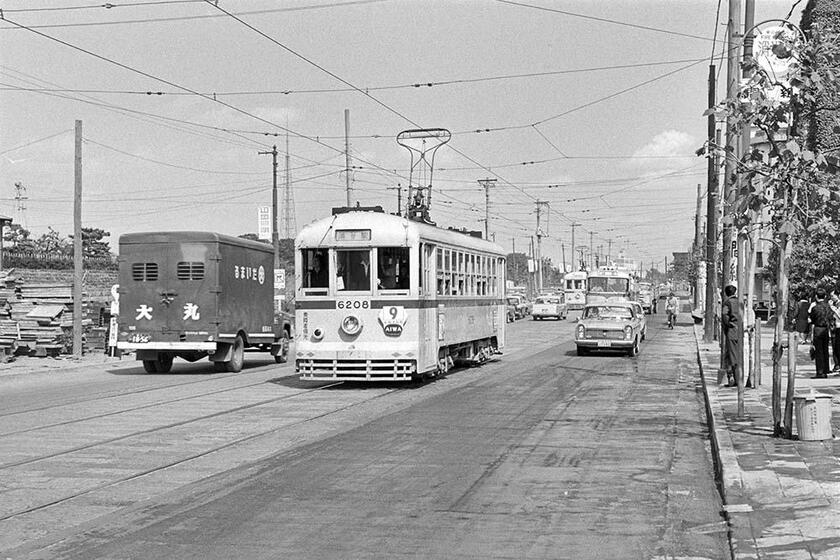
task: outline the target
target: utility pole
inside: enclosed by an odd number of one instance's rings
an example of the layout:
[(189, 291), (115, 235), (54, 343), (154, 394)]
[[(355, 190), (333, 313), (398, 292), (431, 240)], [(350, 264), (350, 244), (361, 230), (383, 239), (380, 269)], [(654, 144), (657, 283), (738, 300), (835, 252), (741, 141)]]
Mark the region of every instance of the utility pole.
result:
[(83, 350), (82, 345), (82, 292), (83, 270), (83, 250), (81, 221), (82, 217), (82, 120), (75, 120), (75, 154), (74, 177), (74, 269), (73, 296), (73, 353), (75, 358), (81, 358)]
[(293, 193), (291, 185), (291, 172), (290, 163), (289, 140), (289, 135), (287, 131), (286, 138), (285, 169), (285, 195), (283, 213), (284, 238), (289, 239), (293, 239), (296, 234), (296, 223), (294, 205)]
[[(727, 28), (728, 32), (727, 81), (727, 98), (732, 99), (736, 97), (738, 91), (740, 62), (739, 58), (741, 36), (740, 29), (740, 0), (729, 0), (728, 19)], [(730, 215), (733, 207), (735, 192), (734, 184), (737, 169), (736, 162), (738, 155), (738, 135), (734, 116), (728, 116), (726, 126), (725, 168), (724, 183), (724, 216)], [(724, 225), (723, 232), (723, 287), (732, 282), (733, 233), (730, 225)]]
[(566, 262), (565, 247), (565, 243), (561, 243), (561, 251), (563, 267), (563, 272), (564, 274), (568, 272)]
[(490, 239), (490, 215), (489, 211), (490, 205), (490, 187), (496, 183), (497, 179), (492, 179), (487, 178), (478, 180), (479, 183), (485, 190), (485, 239)]
[[(715, 315), (719, 291), (718, 280), (718, 260), (717, 243), (719, 206), (718, 163), (717, 151), (712, 148), (712, 144), (718, 145), (720, 140), (720, 131), (716, 129), (715, 115), (711, 113), (708, 117), (707, 129), (709, 148), (707, 153), (707, 216), (705, 258), (706, 256), (706, 300), (704, 316), (704, 341), (711, 344), (716, 334)], [(709, 108), (713, 108), (716, 104), (715, 85), (715, 65), (711, 64), (709, 70), (709, 81), (708, 100)]]
[(611, 258), (611, 254), (612, 238), (608, 239), (608, 246), (607, 259), (607, 263), (610, 264), (612, 259)]
[(571, 225), (571, 253), (573, 261), (572, 264), (572, 272), (575, 272), (579, 270), (579, 265), (575, 261), (577, 258), (576, 254), (575, 237), (575, 228), (582, 224), (574, 222)]
[(513, 280), (516, 285), (516, 280), (518, 276), (518, 260), (516, 254), (516, 248), (515, 237), (511, 238), (512, 242), (512, 249), (514, 269), (514, 276)]
[(593, 241), (594, 233), (596, 233), (591, 231), (589, 232), (590, 238), (590, 270), (594, 270), (595, 266), (595, 257), (593, 249)]
[[(761, 367), (754, 362), (752, 349), (755, 341), (755, 316), (753, 306), (755, 287), (755, 270), (756, 256), (760, 235), (760, 228), (753, 227), (749, 230), (741, 232), (739, 236), (739, 257), (738, 261), (739, 299), (745, 302), (743, 313), (744, 320), (742, 324), (744, 331), (742, 338), (743, 362), (745, 367), (742, 376), (751, 380), (754, 388), (757, 377), (755, 369)], [(748, 63), (752, 57), (753, 51), (753, 38), (752, 33), (755, 11), (754, 0), (745, 0), (743, 62)], [(751, 126), (743, 126), (740, 141), (739, 159), (743, 160), (750, 151), (751, 141)], [(760, 212), (751, 211), (753, 225), (761, 222)], [(751, 79), (752, 73), (745, 65), (743, 72), (744, 81)], [(749, 31), (749, 36), (745, 35)]]
[(350, 171), (351, 167), (350, 148), (349, 139), (350, 117), (350, 113), (349, 109), (345, 109), (344, 113), (345, 119), (345, 171), (346, 193), (346, 204), (348, 208), (351, 207), (351, 180)]
[(26, 187), (20, 182), (15, 182), (14, 184), (16, 192), (15, 197), (16, 204), (15, 215), (17, 223), (24, 229), (27, 229), (26, 212), (26, 200), (28, 200), (28, 196), (26, 196)]
[(548, 207), (548, 202), (538, 200), (536, 201), (537, 221), (537, 227), (536, 231), (537, 243), (536, 257), (537, 261), (536, 266), (537, 279), (536, 286), (537, 294), (541, 293), (543, 288), (543, 276), (541, 252), (541, 239), (545, 234), (542, 228), (542, 210), (543, 206)]
[[(696, 256), (700, 255), (702, 240), (702, 187), (698, 182), (697, 189), (696, 209), (695, 222), (695, 235), (692, 253)], [(700, 289), (701, 285), (699, 271), (701, 264), (697, 263), (696, 278), (693, 289), (694, 295), (694, 305), (695, 309), (700, 309), (701, 305)]]
[(278, 152), (275, 144), (270, 151), (258, 152), (258, 155), (272, 155), (273, 182), (272, 197), (272, 243), (274, 255), (274, 270), (278, 269), (280, 264), (279, 251), (279, 234), (277, 225), (278, 221), (278, 199), (277, 176), (278, 165), (277, 158)]
[(402, 198), (401, 193), (402, 195), (402, 187), (400, 183), (395, 187), (386, 187), (386, 190), (393, 190), (397, 191), (397, 207), (396, 216), (402, 216), (402, 201), (401, 203)]

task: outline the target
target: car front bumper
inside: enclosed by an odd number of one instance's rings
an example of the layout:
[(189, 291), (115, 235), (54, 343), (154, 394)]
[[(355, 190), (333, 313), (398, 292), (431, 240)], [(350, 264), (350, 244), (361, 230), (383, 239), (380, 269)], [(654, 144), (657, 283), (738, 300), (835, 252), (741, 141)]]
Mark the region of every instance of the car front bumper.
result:
[(621, 339), (576, 339), (575, 344), (579, 347), (590, 349), (601, 349), (605, 350), (614, 349), (628, 349), (634, 346), (634, 339), (627, 340)]

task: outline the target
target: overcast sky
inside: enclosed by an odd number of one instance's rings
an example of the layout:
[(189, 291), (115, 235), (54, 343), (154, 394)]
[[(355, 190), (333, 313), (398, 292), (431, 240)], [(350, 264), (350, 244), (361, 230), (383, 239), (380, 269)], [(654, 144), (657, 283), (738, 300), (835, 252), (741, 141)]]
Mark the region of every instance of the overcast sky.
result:
[[(716, 0), (476, 0), (472, 1), (394, 0), (218, 0), (218, 7), (201, 0), (114, 0), (109, 10), (101, 0), (5, 0), (0, 37), (0, 212), (21, 220), (37, 236), (51, 227), (66, 235), (73, 231), (74, 120), (83, 120), (83, 224), (109, 230), (113, 249), (122, 233), (158, 230), (207, 230), (236, 235), (257, 231), (257, 207), (271, 204), (271, 157), (257, 154), (276, 144), (281, 153), (279, 183), (285, 184), (286, 129), (289, 133), (294, 209), (298, 228), (345, 203), (344, 110), (350, 111), (353, 201), (396, 209), (398, 185), (408, 185), (409, 153), (394, 141), (400, 130), (436, 126), (452, 131), (452, 141), (436, 154), (432, 215), (439, 225), (483, 230), (484, 192), (477, 179), (497, 178), (491, 194), (491, 230), (502, 245), (522, 252), (536, 228), (536, 200), (551, 202), (543, 253), (558, 264), (563, 243), (570, 262), (571, 223), (577, 223), (576, 244), (589, 244), (627, 248), (631, 257), (661, 264), (674, 251), (687, 251), (692, 239), (697, 184), (706, 184), (706, 160), (693, 154), (705, 142), (708, 62), (724, 48), (727, 1), (723, 2), (715, 41)], [(794, 1), (758, 1), (756, 20), (786, 17)], [(14, 182), (26, 186), (25, 215), (19, 214)]]

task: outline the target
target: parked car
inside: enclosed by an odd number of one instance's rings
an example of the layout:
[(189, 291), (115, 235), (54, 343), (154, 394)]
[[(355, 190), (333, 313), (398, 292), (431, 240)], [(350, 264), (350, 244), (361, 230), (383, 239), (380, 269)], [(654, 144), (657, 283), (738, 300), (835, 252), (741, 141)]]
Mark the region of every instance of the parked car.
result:
[(533, 305), (532, 316), (534, 320), (541, 320), (547, 318), (554, 318), (558, 320), (566, 319), (567, 313), (567, 307), (561, 297), (557, 296), (541, 296), (536, 299)]
[(578, 355), (585, 355), (594, 350), (618, 350), (627, 353), (630, 357), (638, 355), (643, 327), (641, 316), (631, 302), (626, 303), (602, 303), (586, 304), (575, 330), (575, 340)]
[(642, 324), (641, 331), (641, 340), (646, 340), (647, 324), (646, 312), (644, 308), (641, 303), (637, 302), (631, 302), (631, 304), (635, 309), (639, 317)]
[(530, 314), (531, 308), (530, 304), (523, 296), (517, 295), (507, 295), (508, 304), (513, 304), (515, 307), (515, 318), (518, 319), (523, 318), (529, 314)]
[(517, 302), (516, 298), (507, 297), (506, 300), (506, 318), (507, 322), (514, 322), (517, 318), (517, 311), (516, 306)]

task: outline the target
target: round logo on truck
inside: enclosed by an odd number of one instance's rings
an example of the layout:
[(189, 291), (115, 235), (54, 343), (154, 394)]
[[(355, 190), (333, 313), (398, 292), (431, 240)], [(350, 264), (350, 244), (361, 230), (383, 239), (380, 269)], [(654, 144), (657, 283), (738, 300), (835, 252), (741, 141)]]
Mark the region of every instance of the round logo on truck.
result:
[(263, 266), (261, 265), (258, 270), (258, 280), (260, 285), (264, 284), (265, 278), (265, 271)]

